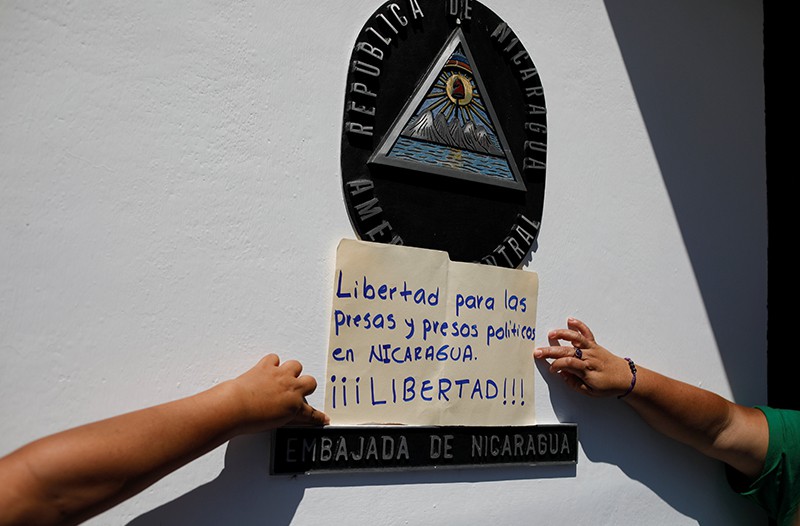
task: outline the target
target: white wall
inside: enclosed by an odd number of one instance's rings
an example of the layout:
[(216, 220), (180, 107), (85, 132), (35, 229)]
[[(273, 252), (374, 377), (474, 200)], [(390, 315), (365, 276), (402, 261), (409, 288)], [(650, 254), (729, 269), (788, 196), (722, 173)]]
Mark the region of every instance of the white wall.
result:
[[(352, 236), (340, 189), (339, 135), (347, 61), (357, 33), (380, 1), (318, 2), (65, 2), (0, 1), (0, 455), (42, 434), (193, 393), (246, 369), (268, 350), (300, 359), (310, 373), (323, 378), (334, 252), (338, 239)], [(587, 320), (601, 343), (648, 366), (747, 404), (766, 402), (766, 205), (764, 147), (761, 3), (755, 0), (510, 2), (485, 1), (522, 39), (541, 74), (549, 112), (549, 147), (545, 210), (538, 245), (529, 268), (540, 274), (539, 330), (561, 326), (568, 314)], [(764, 514), (727, 490), (721, 466), (652, 432), (617, 400), (591, 401), (567, 391), (541, 371), (536, 389), (538, 422), (578, 422), (581, 450), (577, 467), (517, 468), (270, 478), (267, 473), (267, 444), (264, 436), (238, 438), (94, 520), (93, 524), (551, 524), (752, 524)], [(322, 406), (321, 389), (310, 401)]]

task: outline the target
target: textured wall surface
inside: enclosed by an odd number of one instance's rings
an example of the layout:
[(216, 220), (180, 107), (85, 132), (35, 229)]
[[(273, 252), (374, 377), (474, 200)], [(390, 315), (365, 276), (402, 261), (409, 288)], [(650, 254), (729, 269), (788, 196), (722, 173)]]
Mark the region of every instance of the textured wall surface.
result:
[[(335, 246), (341, 237), (353, 237), (340, 189), (339, 141), (347, 62), (357, 33), (380, 2), (221, 2), (70, 2), (2, 0), (0, 12), (0, 455), (37, 437), (78, 424), (191, 394), (245, 370), (267, 351), (300, 359), (310, 373), (323, 378)], [(588, 321), (601, 343), (642, 364), (746, 404), (766, 402), (766, 219), (761, 2), (755, 1), (485, 1), (514, 28), (540, 71), (548, 107), (549, 147), (543, 227), (529, 268), (540, 274), (539, 331), (561, 326), (570, 314)], [(721, 466), (652, 432), (622, 402), (579, 398), (542, 371), (537, 374), (536, 409), (539, 422), (578, 422), (581, 450), (577, 466), (270, 478), (267, 472), (267, 439), (263, 436), (240, 437), (171, 475), (90, 523), (147, 525), (164, 524), (754, 524), (764, 515), (728, 490)], [(310, 400), (322, 405), (322, 387)]]

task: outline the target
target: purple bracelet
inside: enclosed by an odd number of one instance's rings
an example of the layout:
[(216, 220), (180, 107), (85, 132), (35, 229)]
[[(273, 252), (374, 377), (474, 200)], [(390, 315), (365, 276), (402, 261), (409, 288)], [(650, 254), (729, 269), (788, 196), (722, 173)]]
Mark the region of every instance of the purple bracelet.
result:
[(620, 399), (626, 396), (632, 392), (635, 386), (636, 382), (636, 378), (637, 370), (635, 364), (631, 358), (625, 357), (624, 359), (627, 361), (632, 374), (632, 380), (630, 385), (627, 391), (621, 395), (616, 398)]

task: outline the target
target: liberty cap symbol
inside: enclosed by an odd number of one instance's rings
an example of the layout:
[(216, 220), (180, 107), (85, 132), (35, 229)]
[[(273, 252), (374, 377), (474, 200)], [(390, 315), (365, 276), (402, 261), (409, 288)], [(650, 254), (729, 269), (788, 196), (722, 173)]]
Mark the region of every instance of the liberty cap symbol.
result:
[(368, 162), (398, 167), (520, 190), (526, 189), (501, 128), (495, 124), (499, 122), (487, 94), (461, 29), (457, 28), (451, 35), (414, 94), (399, 115)]

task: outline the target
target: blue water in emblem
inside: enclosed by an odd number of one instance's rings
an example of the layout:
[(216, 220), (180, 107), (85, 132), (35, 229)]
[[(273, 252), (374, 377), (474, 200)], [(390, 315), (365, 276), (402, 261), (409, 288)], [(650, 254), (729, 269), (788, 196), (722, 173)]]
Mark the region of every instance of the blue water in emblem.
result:
[(394, 157), (419, 163), (433, 165), (508, 180), (515, 180), (506, 159), (454, 148), (416, 140), (401, 136), (388, 154), (388, 157)]

